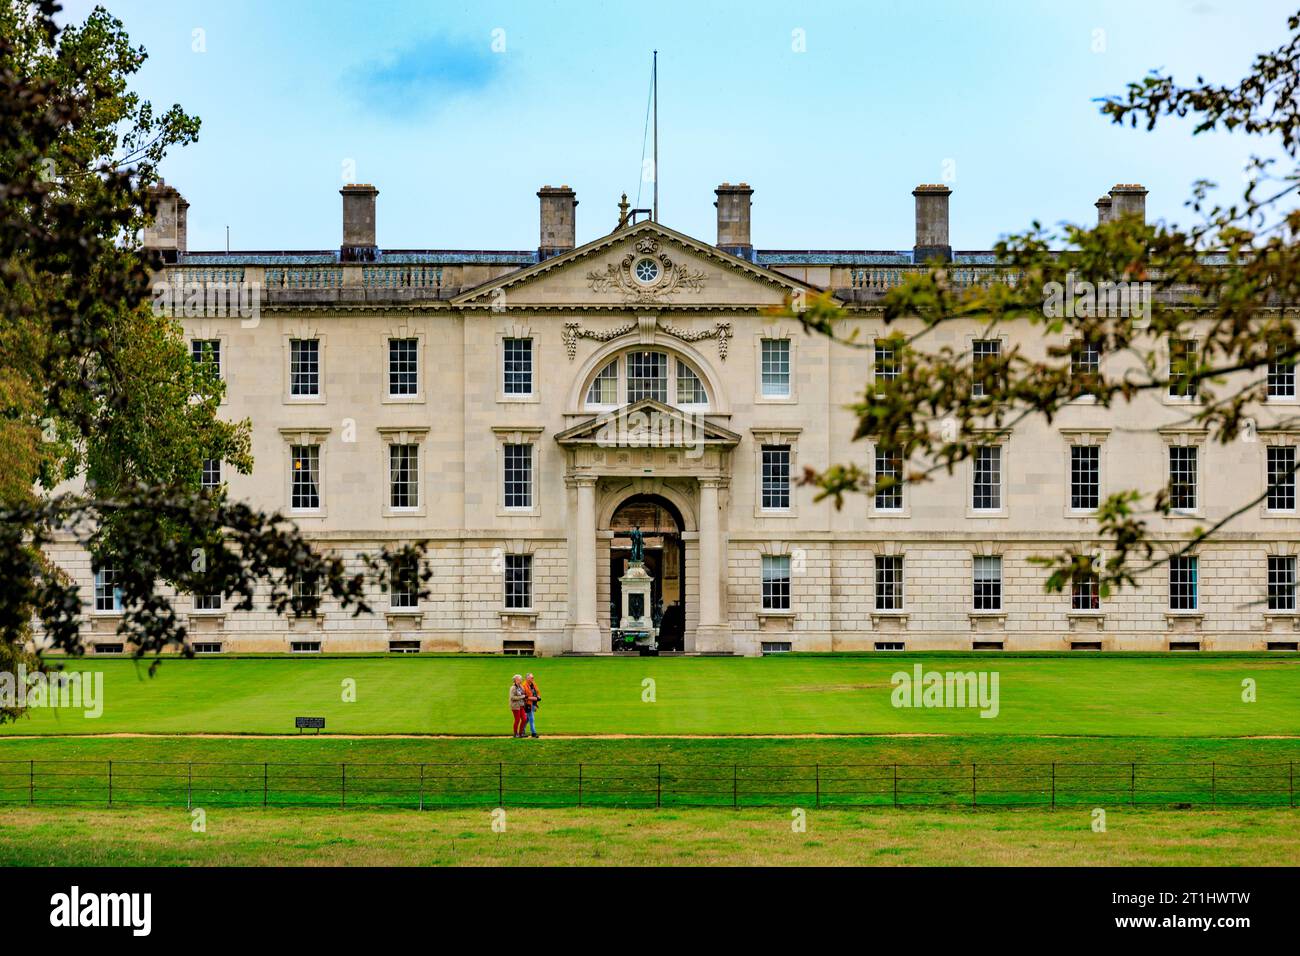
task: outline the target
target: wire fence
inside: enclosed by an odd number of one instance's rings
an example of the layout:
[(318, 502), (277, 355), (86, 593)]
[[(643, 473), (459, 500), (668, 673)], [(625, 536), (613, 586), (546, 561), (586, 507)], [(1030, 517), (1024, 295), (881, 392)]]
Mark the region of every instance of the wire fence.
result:
[(1047, 763), (701, 764), (608, 762), (370, 763), (185, 762), (33, 759), (0, 761), (0, 805), (162, 806), (467, 808), (474, 807), (751, 807), (768, 806), (839, 807), (1052, 807), (1077, 806), (1296, 807), (1295, 761), (1251, 764), (1212, 762)]

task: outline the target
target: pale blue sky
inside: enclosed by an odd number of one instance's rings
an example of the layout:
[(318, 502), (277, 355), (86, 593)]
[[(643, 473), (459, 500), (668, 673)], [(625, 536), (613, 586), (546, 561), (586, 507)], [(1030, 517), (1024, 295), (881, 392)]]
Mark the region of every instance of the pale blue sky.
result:
[[(169, 156), (162, 172), (190, 200), (189, 249), (222, 249), (229, 224), (233, 249), (320, 249), (338, 247), (344, 162), (355, 162), (355, 180), (378, 186), (378, 241), (382, 248), (534, 249), (538, 243), (537, 188), (568, 183), (578, 191), (578, 242), (609, 232), (620, 192), (638, 190), (651, 49), (660, 50), (661, 220), (709, 242), (716, 238), (713, 188), (723, 180), (754, 185), (753, 241), (760, 248), (907, 249), (913, 244), (912, 187), (950, 177), (953, 246), (972, 250), (1040, 221), (1092, 221), (1095, 199), (1117, 181), (1146, 184), (1150, 217), (1187, 222), (1184, 203), (1193, 179), (1210, 177), (1239, 195), (1250, 140), (1240, 137), (1190, 137), (1186, 123), (1149, 133), (1110, 126), (1091, 99), (1118, 91), (1153, 67), (1224, 82), (1239, 79), (1255, 53), (1281, 44), (1293, 1), (1153, 0), (1134, 2), (719, 3), (697, 2), (616, 3), (222, 2), (117, 0), (106, 4), (150, 55), (135, 87), (159, 108), (178, 102), (204, 121), (199, 142)], [(90, 4), (66, 0), (67, 16), (83, 16)], [(795, 51), (795, 30), (804, 31), (805, 52)]]

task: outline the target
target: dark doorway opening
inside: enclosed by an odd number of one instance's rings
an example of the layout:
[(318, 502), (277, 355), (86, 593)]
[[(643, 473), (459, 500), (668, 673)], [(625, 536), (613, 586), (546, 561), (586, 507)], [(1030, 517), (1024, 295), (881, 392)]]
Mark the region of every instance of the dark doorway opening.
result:
[(631, 553), (630, 531), (638, 526), (643, 535), (645, 569), (652, 579), (652, 617), (659, 632), (659, 651), (683, 651), (685, 631), (685, 545), (682, 535), (684, 524), (678, 510), (666, 499), (656, 495), (635, 495), (623, 502), (614, 513), (609, 526), (614, 536), (611, 545), (610, 564), (611, 626), (616, 628), (620, 625), (622, 602), (620, 580), (626, 572)]

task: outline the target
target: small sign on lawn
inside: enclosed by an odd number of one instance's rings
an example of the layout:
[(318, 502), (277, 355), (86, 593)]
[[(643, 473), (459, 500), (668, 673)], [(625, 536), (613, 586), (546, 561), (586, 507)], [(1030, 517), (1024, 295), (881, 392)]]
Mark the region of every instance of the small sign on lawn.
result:
[(312, 717), (300, 716), (295, 718), (295, 724), (300, 733), (305, 729), (315, 729), (318, 734), (325, 726), (325, 717)]

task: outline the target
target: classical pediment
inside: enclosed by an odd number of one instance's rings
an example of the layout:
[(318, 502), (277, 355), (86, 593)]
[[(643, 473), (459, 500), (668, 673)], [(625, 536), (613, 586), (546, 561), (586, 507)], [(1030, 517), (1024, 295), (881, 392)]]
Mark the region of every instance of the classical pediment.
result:
[(557, 434), (555, 439), (559, 444), (569, 446), (592, 445), (611, 448), (698, 447), (703, 445), (730, 448), (738, 444), (741, 436), (709, 420), (703, 415), (685, 412), (652, 399), (642, 400), (592, 417)]
[(793, 296), (806, 295), (822, 291), (650, 221), (643, 221), (563, 254), (471, 289), (453, 300), (454, 305), (471, 308), (484, 307), (499, 311), (517, 308), (596, 309), (624, 308), (647, 309), (717, 309), (778, 306)]

